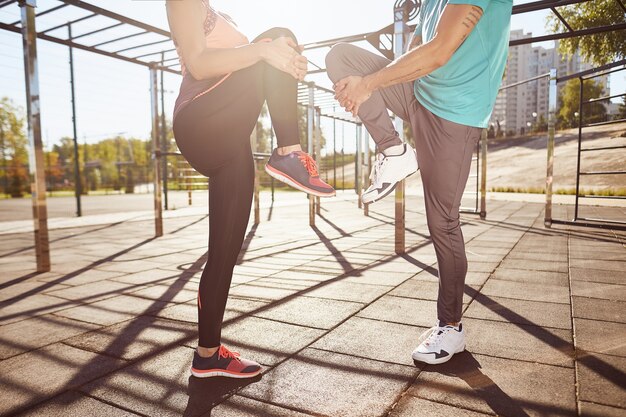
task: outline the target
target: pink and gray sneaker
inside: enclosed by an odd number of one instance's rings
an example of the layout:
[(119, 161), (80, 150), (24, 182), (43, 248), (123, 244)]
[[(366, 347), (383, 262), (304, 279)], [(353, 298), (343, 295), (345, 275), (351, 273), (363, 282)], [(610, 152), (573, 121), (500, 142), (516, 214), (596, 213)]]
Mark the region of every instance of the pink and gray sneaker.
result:
[(293, 187), (306, 193), (319, 197), (331, 197), (335, 195), (334, 188), (322, 180), (319, 175), (315, 161), (306, 153), (302, 151), (296, 151), (284, 156), (279, 155), (275, 149), (265, 167), (266, 172), (272, 177)]
[(232, 378), (251, 378), (257, 376), (261, 371), (261, 366), (256, 362), (242, 358), (237, 352), (232, 352), (222, 345), (213, 356), (206, 358), (200, 356), (195, 350), (191, 370), (191, 372), (195, 377), (202, 378), (221, 376)]

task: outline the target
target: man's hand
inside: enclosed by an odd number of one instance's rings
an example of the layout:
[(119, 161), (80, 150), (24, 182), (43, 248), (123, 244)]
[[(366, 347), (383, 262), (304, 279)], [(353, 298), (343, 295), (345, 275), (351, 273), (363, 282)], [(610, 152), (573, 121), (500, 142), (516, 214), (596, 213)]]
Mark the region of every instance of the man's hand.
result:
[(368, 86), (364, 77), (356, 76), (349, 76), (339, 81), (333, 86), (335, 93), (335, 97), (345, 110), (352, 113), (354, 117), (357, 117), (360, 106), (371, 97), (372, 91)]

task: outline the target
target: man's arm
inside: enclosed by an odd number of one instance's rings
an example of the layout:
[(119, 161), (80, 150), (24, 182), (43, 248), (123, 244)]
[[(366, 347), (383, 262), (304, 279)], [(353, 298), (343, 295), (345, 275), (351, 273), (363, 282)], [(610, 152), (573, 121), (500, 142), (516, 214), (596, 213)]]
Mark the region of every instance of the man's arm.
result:
[(359, 107), (375, 90), (400, 83), (416, 80), (445, 65), (455, 52), (462, 44), (477, 24), (483, 13), (481, 7), (465, 4), (447, 4), (436, 29), (436, 33), (432, 40), (409, 51), (382, 69), (365, 77), (348, 77), (336, 83), (335, 88), (336, 96), (342, 106), (356, 115)]

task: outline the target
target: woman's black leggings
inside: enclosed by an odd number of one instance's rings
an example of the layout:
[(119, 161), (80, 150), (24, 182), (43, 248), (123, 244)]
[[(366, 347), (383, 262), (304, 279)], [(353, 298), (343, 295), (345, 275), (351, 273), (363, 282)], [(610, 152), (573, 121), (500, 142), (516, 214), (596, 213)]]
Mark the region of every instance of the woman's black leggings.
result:
[[(253, 193), (254, 169), (250, 137), (259, 117), (263, 104), (267, 103), (279, 147), (299, 144), (299, 134), (297, 112), (297, 82), (290, 74), (277, 70), (262, 61), (252, 66), (235, 72), (222, 83), (209, 92), (195, 99), (178, 113), (173, 127), (176, 141), (182, 154), (197, 171), (209, 178), (209, 243), (208, 260), (200, 281), (198, 296), (199, 347), (215, 347), (220, 345), (222, 320), (231, 282), (232, 273), (240, 251), (249, 219)], [(262, 39), (275, 39), (282, 36), (296, 38), (289, 29), (275, 28), (260, 35), (255, 41)]]

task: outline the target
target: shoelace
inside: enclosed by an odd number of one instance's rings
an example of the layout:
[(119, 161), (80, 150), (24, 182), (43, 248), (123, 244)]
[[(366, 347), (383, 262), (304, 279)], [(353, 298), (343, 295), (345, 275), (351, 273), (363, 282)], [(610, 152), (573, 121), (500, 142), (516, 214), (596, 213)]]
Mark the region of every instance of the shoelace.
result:
[(241, 355), (237, 352), (233, 352), (227, 349), (225, 346), (221, 345), (219, 348), (218, 353), (218, 357), (234, 359), (240, 361), (239, 357)]
[(376, 157), (376, 161), (370, 174), (371, 183), (375, 185), (379, 185), (378, 183), (379, 179), (382, 175), (383, 166), (387, 160), (386, 156), (382, 153), (378, 153)]
[(298, 152), (297, 155), (299, 159), (306, 169), (310, 176), (316, 176), (320, 175), (318, 173), (316, 164), (312, 157), (308, 154), (303, 152)]
[(430, 334), (425, 338), (424, 342), (426, 346), (436, 346), (440, 343), (441, 339), (450, 329), (445, 327), (434, 326), (424, 333), (430, 332)]

